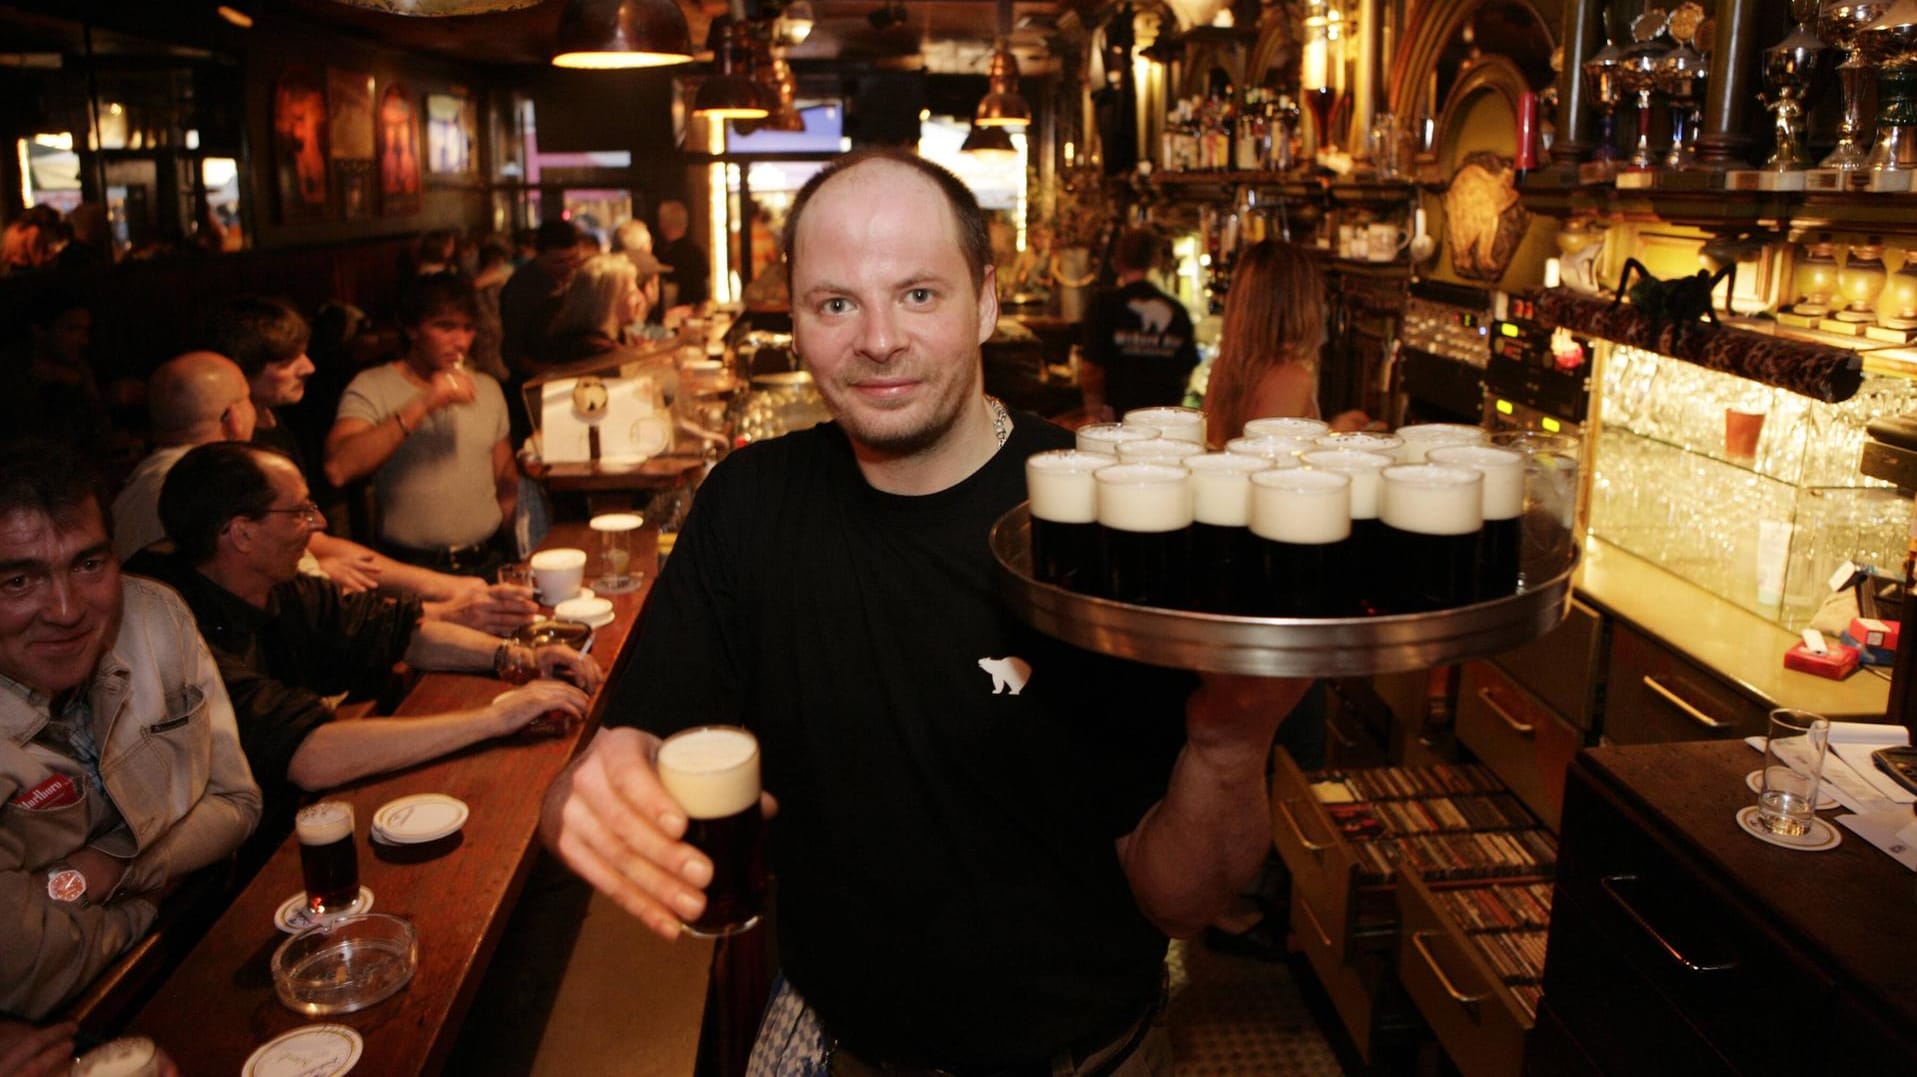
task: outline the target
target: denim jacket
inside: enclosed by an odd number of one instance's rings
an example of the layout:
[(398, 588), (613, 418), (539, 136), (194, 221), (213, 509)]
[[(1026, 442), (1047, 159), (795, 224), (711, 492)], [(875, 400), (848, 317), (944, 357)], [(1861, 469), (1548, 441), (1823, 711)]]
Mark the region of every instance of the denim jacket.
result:
[[(152, 581), (124, 575), (122, 616), (113, 644), (102, 657), (87, 690), (102, 787), (123, 825), (108, 829), (90, 844), (128, 863), (119, 884), (109, 894), (89, 894), (87, 907), (52, 900), (46, 892), (46, 869), (88, 843), (103, 806), (97, 803), (83, 765), (33, 740), (48, 722), (48, 702), (0, 687), (0, 1009), (36, 1021), (78, 993), (149, 929), (157, 913), (151, 891), (231, 853), (255, 827), (261, 800), (240, 745), (233, 711), (217, 669), (185, 605), (174, 592)], [(53, 799), (72, 802), (48, 806), (47, 788), (79, 790)]]

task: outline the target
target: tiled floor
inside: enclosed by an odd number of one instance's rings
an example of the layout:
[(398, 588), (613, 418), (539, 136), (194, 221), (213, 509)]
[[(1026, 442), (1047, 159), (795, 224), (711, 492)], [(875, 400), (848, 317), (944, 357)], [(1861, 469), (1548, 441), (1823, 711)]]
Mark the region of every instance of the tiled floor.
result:
[(1168, 1014), (1178, 1077), (1341, 1077), (1345, 1072), (1302, 998), (1287, 965), (1216, 953), (1198, 942), (1175, 942), (1168, 958), (1171, 986)]

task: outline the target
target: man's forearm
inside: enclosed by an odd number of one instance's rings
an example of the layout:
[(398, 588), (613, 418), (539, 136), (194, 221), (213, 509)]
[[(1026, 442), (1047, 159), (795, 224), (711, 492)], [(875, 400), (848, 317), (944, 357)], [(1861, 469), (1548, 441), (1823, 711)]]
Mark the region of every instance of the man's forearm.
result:
[(1137, 828), (1117, 843), (1121, 863), (1142, 912), (1167, 935), (1182, 938), (1195, 934), (1211, 921), (1255, 875), (1271, 843), (1264, 757), (1226, 758), (1188, 746), (1179, 754), (1166, 796), (1149, 810)]
[(414, 718), (381, 718), (335, 721), (319, 726), (303, 741), (290, 762), (287, 778), (304, 790), (315, 791), (332, 788), (356, 779), (382, 773), (430, 760), (498, 735), (501, 731), (482, 709)]
[(421, 620), (403, 657), (407, 663), (421, 670), (482, 671), (491, 670), (493, 658), (501, 640), (478, 630), (447, 621)]

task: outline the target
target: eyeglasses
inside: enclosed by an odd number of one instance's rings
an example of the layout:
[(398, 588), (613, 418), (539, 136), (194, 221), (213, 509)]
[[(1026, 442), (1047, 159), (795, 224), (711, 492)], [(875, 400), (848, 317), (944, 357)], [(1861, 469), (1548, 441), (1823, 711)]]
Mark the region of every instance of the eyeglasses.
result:
[(311, 500), (307, 500), (298, 505), (290, 508), (269, 508), (262, 511), (268, 514), (293, 514), (311, 523), (323, 525), (325, 521), (324, 514), (318, 505)]

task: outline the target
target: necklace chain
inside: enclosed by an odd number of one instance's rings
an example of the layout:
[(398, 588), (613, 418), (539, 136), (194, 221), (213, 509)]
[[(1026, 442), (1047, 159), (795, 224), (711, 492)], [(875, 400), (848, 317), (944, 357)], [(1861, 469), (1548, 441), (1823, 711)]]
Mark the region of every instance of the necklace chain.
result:
[(990, 411), (993, 430), (997, 445), (1001, 447), (1007, 442), (1011, 432), (1012, 422), (1006, 407), (997, 397), (986, 395), (986, 401)]

